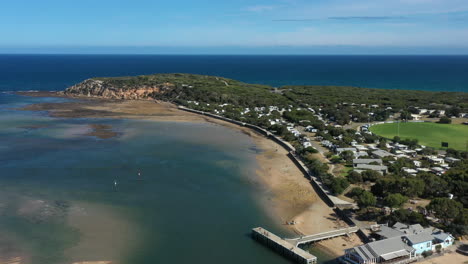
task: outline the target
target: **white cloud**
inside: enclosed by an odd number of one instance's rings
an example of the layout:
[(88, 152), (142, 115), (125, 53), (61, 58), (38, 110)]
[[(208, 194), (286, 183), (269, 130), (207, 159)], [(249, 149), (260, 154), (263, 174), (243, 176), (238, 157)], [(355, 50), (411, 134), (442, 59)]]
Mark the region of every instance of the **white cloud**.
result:
[[(307, 1), (303, 0), (300, 4), (296, 4), (295, 7), (288, 8), (288, 13), (296, 17), (307, 19), (317, 19), (329, 17), (344, 17), (348, 16), (353, 17), (360, 17), (407, 16), (429, 14), (441, 14), (453, 12), (461, 12), (468, 11), (468, 0), (351, 0), (329, 0), (325, 2)], [(280, 19), (290, 18), (288, 17), (281, 17)]]
[(198, 27), (185, 28), (168, 36), (163, 41), (162, 39), (150, 41), (145, 44), (149, 45), (173, 45), (173, 43), (185, 43), (191, 46), (254, 46), (258, 47), (267, 46), (289, 46), (293, 47), (308, 46), (351, 46), (374, 47), (382, 46), (407, 47), (427, 47), (450, 46), (459, 46), (468, 48), (468, 27), (456, 29), (434, 29), (430, 28), (422, 29), (418, 26), (410, 24), (402, 25), (389, 23), (384, 25), (387, 30), (371, 30), (367, 28), (360, 28), (337, 30), (334, 28), (325, 28), (318, 25), (310, 27), (301, 27), (296, 29), (284, 30), (281, 32), (259, 32), (255, 27), (247, 28), (241, 28), (222, 25), (210, 28)]
[(436, 30), (429, 30), (417, 33), (410, 31), (403, 32), (361, 31), (357, 30), (346, 32), (340, 32), (340, 33), (322, 30), (319, 28), (305, 27), (294, 31), (265, 35), (258, 35), (251, 41), (257, 45), (266, 45), (273, 43), (276, 45), (301, 46), (326, 45), (345, 45), (368, 46), (406, 46), (410, 47), (423, 46), (450, 46), (456, 44), (468, 47), (468, 29)]

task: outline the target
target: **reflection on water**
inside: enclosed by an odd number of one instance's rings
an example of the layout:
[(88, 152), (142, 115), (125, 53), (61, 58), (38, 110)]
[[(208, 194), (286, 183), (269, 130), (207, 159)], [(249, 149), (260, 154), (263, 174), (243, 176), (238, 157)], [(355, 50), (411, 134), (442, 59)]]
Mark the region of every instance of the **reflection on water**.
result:
[[(212, 124), (171, 123), (128, 120), (52, 119), (43, 114), (15, 111), (3, 105), (0, 111), (0, 169), (0, 257), (5, 258), (21, 257), (24, 263), (71, 263), (81, 261), (111, 261), (115, 263), (220, 263), (290, 263), (247, 237), (251, 227), (260, 225), (280, 233), (284, 230), (272, 222), (254, 202), (261, 192), (254, 176), (256, 148), (248, 137), (242, 133)], [(105, 139), (88, 135), (92, 124), (107, 125), (117, 132), (117, 136)], [(15, 97), (12, 104), (19, 104), (20, 100)]]

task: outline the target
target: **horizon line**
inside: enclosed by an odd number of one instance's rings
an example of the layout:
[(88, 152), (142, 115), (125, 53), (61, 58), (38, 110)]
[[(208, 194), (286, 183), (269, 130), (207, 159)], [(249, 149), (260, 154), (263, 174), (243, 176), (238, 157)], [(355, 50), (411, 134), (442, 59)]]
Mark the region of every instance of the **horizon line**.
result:
[(130, 55), (135, 56), (468, 56), (468, 53), (459, 53), (461, 54), (447, 53), (432, 54), (428, 53), (426, 54), (420, 53), (422, 54), (414, 53), (415, 54), (407, 53), (398, 54), (396, 53), (378, 53), (374, 54), (368, 53), (345, 54), (337, 53), (329, 53), (325, 54), (321, 53), (315, 53), (293, 54), (295, 53), (288, 54), (284, 53), (276, 54), (266, 54), (240, 53), (213, 53), (209, 54), (201, 53), (139, 53), (4, 53), (0, 52), (0, 55), (66, 55), (71, 55), (75, 56), (80, 55), (102, 55), (119, 56), (117, 55), (128, 56)]

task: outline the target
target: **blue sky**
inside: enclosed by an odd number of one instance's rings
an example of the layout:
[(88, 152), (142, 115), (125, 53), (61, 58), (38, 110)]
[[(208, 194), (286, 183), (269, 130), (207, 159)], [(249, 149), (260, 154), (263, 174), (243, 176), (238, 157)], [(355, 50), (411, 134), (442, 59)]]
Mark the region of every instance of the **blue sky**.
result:
[(0, 52), (5, 53), (212, 53), (330, 54), (406, 54), (468, 54), (468, 0), (258, 0), (217, 1), (199, 0), (152, 0), (92, 0), (17, 0), (1, 2), (0, 13)]

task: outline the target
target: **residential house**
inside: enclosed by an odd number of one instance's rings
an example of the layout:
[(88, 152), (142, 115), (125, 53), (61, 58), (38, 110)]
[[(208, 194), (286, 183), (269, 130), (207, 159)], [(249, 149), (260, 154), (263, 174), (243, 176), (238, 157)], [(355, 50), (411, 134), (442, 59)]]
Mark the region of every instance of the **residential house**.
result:
[(290, 131), (292, 132), (290, 133), (295, 134), (293, 135), (297, 138), (301, 136), (301, 133), (295, 129)]
[(445, 163), (443, 158), (441, 158), (434, 156), (428, 156), (426, 157), (432, 164), (437, 165), (443, 164)]
[(447, 163), (453, 163), (458, 162), (461, 160), (456, 158), (450, 157), (446, 157), (445, 160)]
[(336, 148), (336, 152), (339, 154), (340, 154), (345, 151), (350, 151), (354, 153), (358, 151), (357, 150), (356, 148)]
[(432, 248), (433, 252), (439, 244), (443, 250), (444, 249), (452, 245), (453, 245), (455, 239), (451, 234), (440, 231), (433, 234), (434, 238), (433, 243), (433, 250)]
[(408, 148), (408, 146), (403, 144), (395, 143), (397, 144), (394, 144), (395, 149), (402, 150), (407, 150)]
[(422, 233), (407, 235), (403, 237), (403, 241), (405, 241), (405, 242), (416, 250), (415, 253), (420, 256), (423, 252), (432, 250), (432, 246), (433, 234), (429, 233), (422, 232)]
[(415, 175), (419, 172), (417, 170), (409, 168), (404, 167), (403, 166), (402, 171), (410, 175), (415, 176), (417, 176)]
[(409, 155), (413, 157), (414, 157), (418, 154), (417, 153), (415, 150), (411, 150), (407, 149), (408, 150), (402, 150), (403, 153), (407, 155)]
[(430, 172), (432, 171), (428, 168), (417, 168), (416, 170), (419, 172)]
[(368, 148), (362, 145), (354, 145), (355, 148), (359, 151), (367, 151), (368, 149)]
[(366, 157), (370, 155), (366, 152), (364, 151), (359, 151), (354, 153), (354, 158), (358, 159), (362, 157)]
[(377, 150), (376, 150), (372, 152), (372, 155), (376, 158), (380, 158), (380, 159), (390, 156), (394, 156), (393, 154), (387, 151), (383, 150), (379, 150), (381, 149)]
[(432, 167), (431, 170), (432, 172), (438, 175), (440, 175), (444, 173), (445, 171), (443, 168), (439, 167)]
[(365, 171), (366, 170), (371, 170), (376, 171), (382, 174), (386, 174), (388, 172), (388, 168), (387, 166), (379, 165), (361, 164), (357, 164), (355, 167), (354, 171), (361, 172)]
[(377, 165), (382, 165), (383, 163), (381, 159), (353, 159), (353, 167), (357, 167), (357, 165), (362, 164), (366, 164), (377, 163)]
[(408, 263), (413, 262), (426, 251), (435, 251), (439, 245), (441, 249), (446, 248), (453, 244), (454, 237), (440, 230), (429, 228), (425, 228), (418, 224), (412, 225), (408, 225), (400, 223), (396, 223), (392, 228), (385, 225), (381, 225), (374, 229), (379, 229), (375, 234), (382, 240), (380, 240), (346, 250), (343, 259), (345, 262), (357, 264), (392, 263)]
[(401, 263), (408, 263), (412, 262), (416, 258), (415, 249), (408, 245), (404, 243), (400, 237), (393, 237), (395, 238), (388, 239), (372, 242), (359, 246), (350, 249), (346, 249), (343, 258), (346, 262), (356, 264), (366, 264), (398, 262)]
[(368, 149), (373, 150), (378, 150), (379, 148), (375, 145), (377, 144), (367, 144)]
[(312, 126), (307, 126), (305, 129), (306, 132), (316, 133), (319, 131), (316, 129)]
[(418, 109), (418, 114), (422, 115), (423, 114), (427, 114), (428, 112), (428, 110), (426, 109)]

